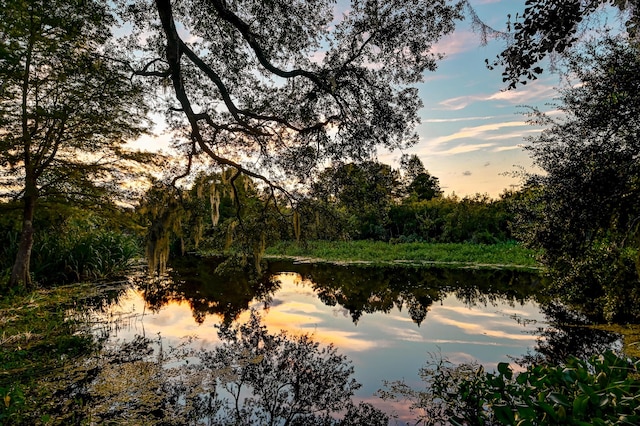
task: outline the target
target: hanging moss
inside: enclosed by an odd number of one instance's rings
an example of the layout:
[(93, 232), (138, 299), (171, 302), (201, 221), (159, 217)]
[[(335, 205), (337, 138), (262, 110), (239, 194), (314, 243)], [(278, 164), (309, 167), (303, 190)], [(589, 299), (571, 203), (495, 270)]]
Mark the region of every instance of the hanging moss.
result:
[(236, 228), (238, 224), (238, 220), (234, 220), (229, 223), (226, 234), (225, 249), (226, 251), (230, 248), (233, 243), (234, 239), (235, 228)]
[(212, 226), (217, 226), (220, 218), (220, 209), (221, 195), (217, 185), (215, 183), (210, 186), (210, 194), (211, 218)]
[(150, 223), (146, 237), (146, 255), (150, 273), (156, 273), (161, 274), (165, 271), (170, 252), (171, 238), (177, 235), (180, 239), (180, 248), (184, 252), (184, 240), (182, 237), (182, 225), (183, 219), (188, 219), (188, 213), (182, 207), (180, 203), (175, 197), (175, 192), (171, 189), (160, 186), (150, 190), (144, 203), (139, 210), (141, 214), (147, 216)]
[(297, 242), (300, 240), (301, 232), (301, 224), (299, 212), (296, 209), (293, 213), (293, 222), (294, 234)]
[(266, 247), (266, 235), (264, 231), (261, 230), (260, 237), (253, 245), (253, 254), (255, 265), (256, 270), (259, 275), (262, 273), (261, 264), (262, 259), (264, 255)]

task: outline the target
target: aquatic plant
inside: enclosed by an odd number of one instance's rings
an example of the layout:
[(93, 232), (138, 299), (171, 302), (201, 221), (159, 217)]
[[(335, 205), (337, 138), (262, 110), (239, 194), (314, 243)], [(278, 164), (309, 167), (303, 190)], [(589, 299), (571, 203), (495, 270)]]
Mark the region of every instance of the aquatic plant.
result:
[(385, 389), (378, 391), (381, 397), (388, 400), (405, 399), (410, 402), (412, 411), (417, 415), (417, 424), (432, 425), (450, 424), (455, 425), (512, 425), (527, 426), (557, 424), (580, 425), (637, 425), (640, 421), (640, 360), (632, 360), (609, 351), (585, 360), (572, 357), (562, 364), (543, 364), (530, 366), (523, 372), (515, 373), (508, 363), (499, 363), (495, 372), (486, 372), (482, 366), (474, 363), (454, 365), (437, 356), (418, 373), (426, 386), (423, 390), (413, 389), (403, 381), (385, 382)]

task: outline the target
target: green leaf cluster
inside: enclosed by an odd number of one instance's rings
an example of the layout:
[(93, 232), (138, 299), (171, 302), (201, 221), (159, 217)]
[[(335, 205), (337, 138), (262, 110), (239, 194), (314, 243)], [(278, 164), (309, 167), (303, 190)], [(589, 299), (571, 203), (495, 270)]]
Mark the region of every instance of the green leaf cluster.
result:
[(479, 425), (514, 425), (523, 426), (546, 425), (634, 425), (640, 423), (640, 360), (632, 360), (609, 351), (586, 360), (571, 357), (561, 365), (542, 364), (530, 366), (524, 371), (516, 373), (508, 363), (499, 363), (495, 372), (486, 372), (478, 364), (463, 364), (459, 366), (452, 366), (445, 361), (440, 360), (422, 370), (421, 376), (427, 386), (426, 390), (415, 391), (402, 382), (387, 383), (387, 389), (380, 392), (384, 398), (392, 399), (403, 396), (411, 399), (413, 410), (423, 410), (425, 414), (420, 417), (424, 424), (433, 425), (443, 421), (456, 425), (470, 424)]

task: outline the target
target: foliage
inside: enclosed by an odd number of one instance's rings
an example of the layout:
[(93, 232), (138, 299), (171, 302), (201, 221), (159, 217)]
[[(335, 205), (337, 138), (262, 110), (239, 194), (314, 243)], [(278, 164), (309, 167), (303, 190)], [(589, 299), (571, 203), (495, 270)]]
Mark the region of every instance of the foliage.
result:
[(463, 364), (455, 367), (440, 358), (420, 369), (420, 376), (426, 386), (426, 390), (414, 390), (402, 381), (386, 383), (380, 394), (385, 399), (409, 399), (419, 424), (430, 425), (446, 424), (503, 425), (535, 425), (558, 424), (583, 425), (631, 425), (640, 422), (640, 382), (639, 377), (640, 361), (628, 359), (606, 351), (601, 355), (591, 357), (588, 361), (572, 358), (559, 365), (534, 365), (519, 373), (514, 373), (508, 363), (499, 363), (496, 372), (488, 373), (478, 364)]
[[(420, 82), (425, 71), (434, 70), (441, 55), (430, 52), (434, 43), (454, 29), (454, 21), (461, 18), (461, 4), (452, 0), (367, 2), (353, 0), (347, 14), (335, 17), (333, 0), (293, 2), (281, 0), (260, 3), (188, 0), (174, 6), (170, 1), (118, 0), (122, 19), (133, 24), (129, 46), (139, 52), (134, 66), (137, 75), (161, 80), (164, 88), (170, 82), (176, 99), (167, 99), (159, 109), (166, 113), (172, 129), (183, 135), (188, 126), (188, 142), (179, 147), (188, 159), (183, 176), (188, 176), (199, 157), (205, 156), (217, 167), (226, 167), (232, 174), (265, 185), (264, 205), (260, 211), (250, 205), (255, 217), (244, 220), (242, 215), (222, 224), (254, 261), (256, 269), (260, 269), (259, 258), (271, 230), (283, 228), (277, 217), (281, 209), (267, 206), (279, 195), (292, 200), (292, 195), (281, 185), (293, 183), (304, 184), (321, 164), (349, 159), (360, 161), (370, 159), (379, 145), (395, 150), (418, 142), (415, 129), (421, 104), (415, 84)], [(337, 214), (345, 218), (350, 234), (383, 237), (384, 229), (372, 208), (357, 216), (338, 210)], [(300, 211), (294, 209), (289, 212), (296, 223), (293, 233), (298, 236)]]
[[(40, 210), (33, 224), (39, 231), (35, 237), (31, 260), (31, 273), (38, 284), (47, 286), (85, 280), (92, 280), (115, 276), (122, 273), (130, 266), (133, 259), (140, 256), (139, 240), (125, 219), (116, 215), (105, 217), (82, 210), (69, 208), (61, 211), (55, 208)], [(19, 218), (14, 217), (8, 206), (2, 205), (7, 208), (5, 216), (0, 221), (0, 233), (5, 244), (0, 250), (0, 270), (10, 270), (18, 247), (19, 233)]]
[(336, 163), (326, 169), (320, 174), (312, 185), (310, 197), (326, 207), (330, 203), (331, 208), (341, 213), (347, 222), (347, 233), (354, 239), (385, 239), (385, 233), (384, 227), (388, 222), (388, 214), (399, 187), (399, 174), (389, 166), (378, 162), (368, 161), (361, 163)]
[(259, 272), (262, 267), (262, 258), (267, 242), (277, 240), (282, 232), (290, 234), (291, 225), (285, 223), (286, 219), (280, 210), (276, 199), (260, 190), (252, 179), (232, 169), (227, 169), (220, 172), (200, 173), (187, 188), (179, 188), (158, 182), (148, 190), (136, 209), (137, 222), (146, 230), (146, 253), (151, 271), (163, 273), (171, 253), (180, 255), (199, 250), (212, 250), (232, 256), (231, 262), (237, 263), (240, 268), (252, 267)]
[(635, 264), (638, 247), (638, 212), (640, 205), (638, 178), (640, 171), (637, 157), (640, 126), (640, 102), (639, 93), (640, 57), (636, 49), (630, 47), (627, 40), (612, 38), (592, 45), (582, 54), (572, 56), (569, 62), (572, 71), (581, 83), (563, 91), (560, 108), (565, 114), (564, 120), (554, 120), (537, 113), (536, 119), (549, 127), (539, 136), (532, 139), (527, 147), (534, 161), (546, 174), (539, 176), (530, 176), (527, 190), (519, 200), (519, 216), (513, 229), (517, 235), (533, 247), (544, 249), (543, 261), (550, 269), (556, 281), (555, 293), (569, 303), (581, 306), (588, 312), (610, 320), (625, 321), (637, 318), (636, 305), (640, 283)]
[(416, 201), (411, 196), (400, 204), (393, 206), (390, 212), (390, 218), (388, 226), (391, 237), (401, 242), (414, 240), (418, 241), (452, 243), (470, 242), (484, 244), (490, 244), (509, 241), (512, 237), (510, 230), (512, 215), (510, 211), (510, 201), (505, 197), (498, 200), (491, 200), (485, 195), (478, 195), (459, 199), (455, 197), (439, 197), (422, 201)]
[(147, 255), (154, 265), (150, 270), (162, 270), (158, 266), (166, 264), (170, 249), (174, 254), (194, 251), (223, 253), (237, 257), (232, 261), (242, 268), (251, 266), (258, 271), (263, 268), (260, 260), (267, 246), (282, 240), (295, 240), (304, 245), (306, 240), (382, 240), (394, 243), (421, 242), (494, 244), (510, 242), (511, 238), (510, 225), (513, 194), (505, 193), (498, 201), (482, 195), (460, 199), (454, 196), (443, 199), (437, 186), (437, 179), (427, 174), (419, 158), (406, 159), (403, 174), (387, 165), (372, 161), (357, 163), (335, 163), (321, 172), (311, 184), (311, 191), (297, 197), (294, 205), (289, 208), (288, 200), (275, 197), (272, 191), (261, 189), (254, 179), (230, 169), (219, 172), (200, 173), (182, 189), (158, 184), (149, 190), (137, 209), (139, 224), (147, 229)]
[[(602, 6), (610, 4), (619, 9), (620, 12), (627, 12), (625, 22), (629, 36), (637, 39), (640, 20), (640, 12), (636, 1), (620, 0), (574, 1), (543, 0), (526, 0), (524, 11), (515, 16), (512, 23), (509, 15), (507, 46), (490, 65), (487, 59), (487, 65), (492, 69), (498, 66), (505, 67), (502, 75), (509, 88), (513, 89), (519, 84), (526, 84), (528, 80), (534, 80), (544, 71), (538, 63), (549, 54), (571, 54), (571, 49), (579, 39), (579, 31), (582, 24), (590, 30), (594, 29), (589, 17), (596, 14)], [(497, 35), (483, 23), (478, 21), (479, 27), (483, 29), (484, 36)]]
[(479, 194), (461, 199), (454, 196), (444, 198), (437, 179), (427, 172), (418, 156), (403, 157), (401, 168), (402, 173), (378, 162), (346, 163), (335, 163), (317, 176), (308, 195), (295, 206), (300, 214), (302, 236), (309, 239), (334, 240), (363, 239), (408, 242), (418, 241), (451, 243), (468, 242), (489, 244), (511, 240), (510, 223), (512, 216), (510, 209), (510, 194), (506, 194), (496, 201)]
[(282, 256), (311, 258), (329, 262), (369, 262), (375, 265), (390, 264), (428, 264), (433, 263), (444, 266), (448, 264), (453, 267), (468, 266), (477, 267), (536, 268), (540, 266), (536, 259), (537, 253), (514, 242), (502, 243), (489, 245), (465, 243), (405, 243), (391, 244), (384, 242), (362, 241), (309, 241), (304, 244), (299, 244), (292, 242), (285, 242), (279, 243), (267, 249), (266, 254), (276, 258)]
[(22, 230), (10, 281), (11, 287), (31, 285), (29, 269), (34, 230), (32, 223), (39, 200), (61, 203), (81, 203), (93, 207), (110, 203), (115, 193), (122, 194), (121, 184), (141, 174), (140, 162), (151, 158), (125, 148), (126, 141), (137, 136), (145, 129), (146, 109), (141, 88), (133, 84), (123, 58), (117, 48), (109, 43), (112, 27), (115, 23), (108, 3), (97, 1), (41, 1), (7, 0), (0, 3), (0, 49), (2, 56), (0, 63), (0, 122), (3, 128), (0, 137), (0, 173), (2, 197), (23, 200)]
[[(270, 181), (255, 171), (277, 169), (302, 180), (318, 165), (328, 160), (368, 158), (377, 146), (398, 148), (418, 141), (413, 130), (421, 103), (413, 85), (422, 80), (423, 72), (435, 69), (440, 55), (431, 52), (432, 45), (453, 29), (454, 20), (461, 18), (459, 4), (446, 0), (372, 3), (353, 0), (347, 15), (334, 17), (334, 2), (325, 0), (293, 2), (281, 0), (261, 3), (189, 0), (173, 6), (170, 1), (120, 0), (123, 18), (133, 23), (132, 44), (142, 52), (138, 66), (139, 74), (171, 82), (175, 97), (165, 109), (175, 130), (189, 126), (190, 144), (185, 145), (185, 153), (191, 158), (205, 154), (219, 165), (227, 165), (251, 177)], [(185, 29), (180, 35), (176, 28)]]
[[(82, 322), (69, 317), (69, 310), (82, 299), (85, 310), (89, 308), (90, 304), (87, 298), (93, 294), (93, 288), (86, 285), (76, 286), (59, 286), (51, 290), (40, 290), (21, 295), (7, 293), (0, 301), (0, 324), (2, 331), (0, 338), (0, 423), (7, 425), (46, 423), (47, 416), (41, 418), (38, 413), (43, 413), (60, 398), (51, 388), (51, 383), (57, 383), (48, 376), (53, 372), (59, 372), (64, 366), (93, 351), (95, 343), (92, 337), (82, 333)], [(75, 402), (71, 401), (71, 409), (79, 409)]]
[(422, 162), (417, 155), (411, 155), (403, 154), (400, 163), (400, 168), (402, 172), (403, 182), (405, 188), (404, 192), (413, 200), (429, 200), (442, 195), (442, 191), (440, 187), (438, 178), (429, 174), (425, 168)]

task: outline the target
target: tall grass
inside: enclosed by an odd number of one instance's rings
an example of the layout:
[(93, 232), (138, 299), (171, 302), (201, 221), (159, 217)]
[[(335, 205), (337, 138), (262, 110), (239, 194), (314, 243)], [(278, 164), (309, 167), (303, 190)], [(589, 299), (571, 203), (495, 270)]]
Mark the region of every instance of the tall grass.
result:
[[(59, 284), (92, 279), (98, 279), (116, 275), (126, 269), (133, 259), (141, 255), (140, 246), (136, 237), (131, 235), (97, 226), (80, 226), (76, 224), (68, 224), (57, 229), (49, 229), (36, 234), (32, 250), (31, 263), (31, 272), (36, 282), (43, 285)], [(7, 232), (5, 246), (0, 254), (0, 283), (3, 275), (8, 274), (15, 258), (18, 242), (18, 231)]]
[(516, 268), (537, 268), (541, 266), (536, 259), (539, 253), (525, 248), (514, 242), (493, 244), (451, 243), (408, 243), (392, 244), (384, 242), (370, 241), (308, 241), (299, 243), (291, 242), (281, 242), (267, 249), (266, 254), (271, 257), (307, 257), (332, 262), (365, 262), (377, 265), (406, 262), (412, 264), (436, 263), (445, 265), (462, 266), (486, 266)]
[(139, 245), (134, 237), (114, 231), (97, 229), (63, 235), (50, 233), (42, 235), (34, 245), (32, 260), (32, 271), (39, 282), (68, 282), (102, 278), (118, 274), (128, 267), (132, 259), (140, 254)]

